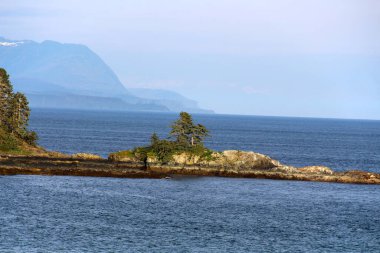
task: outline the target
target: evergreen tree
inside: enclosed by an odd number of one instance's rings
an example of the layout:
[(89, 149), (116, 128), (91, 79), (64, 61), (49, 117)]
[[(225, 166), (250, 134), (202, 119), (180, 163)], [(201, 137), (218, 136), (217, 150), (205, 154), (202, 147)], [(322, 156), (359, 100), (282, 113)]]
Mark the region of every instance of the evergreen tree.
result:
[(209, 135), (207, 130), (202, 124), (194, 125), (192, 117), (189, 113), (185, 112), (180, 112), (180, 118), (172, 124), (172, 129), (170, 135), (176, 139), (177, 143), (184, 146), (193, 146), (202, 143), (203, 139)]
[(198, 144), (202, 143), (204, 138), (208, 136), (209, 136), (209, 132), (206, 128), (206, 127), (200, 124), (196, 125), (198, 126), (195, 126), (193, 131), (191, 135), (191, 140), (192, 146), (196, 144)]
[(160, 140), (157, 134), (155, 133), (153, 133), (151, 137), (151, 146), (155, 146), (158, 142), (159, 143)]
[(7, 117), (9, 117), (9, 113), (11, 105), (11, 101), (13, 93), (13, 89), (11, 84), (9, 80), (9, 76), (4, 68), (0, 68), (0, 126), (5, 127), (7, 126)]
[(172, 161), (173, 155), (185, 153), (201, 157), (209, 155), (211, 151), (204, 147), (203, 142), (204, 138), (208, 136), (208, 131), (205, 126), (193, 123), (192, 117), (189, 113), (181, 112), (179, 119), (173, 122), (170, 134), (171, 139), (160, 139), (156, 133), (153, 133), (150, 139), (150, 146), (138, 147), (132, 150), (132, 154), (147, 165), (148, 158), (152, 155), (156, 157), (161, 163), (166, 164)]
[(0, 128), (4, 131), (11, 134), (15, 137), (23, 140), (31, 145), (35, 145), (35, 141), (37, 140), (37, 136), (35, 132), (28, 131), (27, 127), (30, 114), (30, 110), (26, 96), (23, 94), (18, 92), (13, 94), (13, 88), (9, 80), (9, 76), (4, 68), (0, 68)]
[(9, 119), (12, 129), (17, 129), (22, 131), (26, 131), (26, 128), (28, 124), (28, 120), (30, 115), (30, 108), (29, 108), (27, 99), (24, 94), (18, 92), (12, 96), (10, 103)]
[(190, 140), (189, 138), (192, 131), (193, 126), (194, 126), (191, 115), (185, 112), (181, 112), (180, 114), (180, 118), (172, 124), (172, 129), (170, 133), (171, 136), (175, 138), (178, 143), (182, 145), (186, 145), (190, 144)]

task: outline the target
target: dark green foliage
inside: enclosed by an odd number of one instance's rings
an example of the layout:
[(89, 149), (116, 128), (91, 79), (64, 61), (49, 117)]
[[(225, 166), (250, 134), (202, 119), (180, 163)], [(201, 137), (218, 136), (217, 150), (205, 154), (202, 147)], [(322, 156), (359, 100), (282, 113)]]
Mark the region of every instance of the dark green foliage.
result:
[(26, 129), (27, 125), (28, 125), (28, 121), (30, 114), (30, 110), (29, 108), (27, 99), (24, 94), (17, 92), (11, 96), (8, 114), (8, 122), (12, 129)]
[(215, 159), (212, 155), (213, 155), (214, 151), (213, 151), (209, 149), (205, 148), (203, 151), (202, 155), (201, 156), (202, 159), (207, 161), (211, 161)]
[(138, 147), (134, 149), (133, 148), (132, 152), (137, 159), (144, 162), (145, 163), (146, 163), (148, 155), (149, 150), (150, 152), (150, 147)]
[(153, 146), (157, 143), (159, 142), (159, 138), (157, 134), (156, 133), (152, 133), (154, 134), (151, 136), (151, 146)]
[(178, 143), (172, 141), (166, 140), (159, 140), (149, 147), (151, 152), (157, 157), (159, 161), (165, 163), (169, 162), (173, 154), (174, 154), (180, 150), (180, 145), (178, 145)]
[(0, 126), (5, 128), (6, 124), (5, 122), (11, 110), (11, 102), (13, 94), (13, 90), (12, 85), (11, 85), (9, 80), (9, 76), (5, 70), (1, 68), (0, 69)]
[(17, 151), (19, 148), (20, 142), (17, 138), (10, 134), (9, 134), (2, 130), (0, 130), (0, 151), (7, 152), (13, 151)]
[(200, 124), (196, 124), (198, 125), (194, 126), (193, 131), (191, 136), (192, 146), (202, 144), (204, 138), (210, 135), (209, 134), (209, 133), (205, 126), (204, 126)]
[(18, 92), (16, 93), (13, 92), (13, 88), (9, 80), (9, 76), (4, 69), (0, 68), (0, 128), (4, 134), (0, 135), (0, 140), (3, 146), (9, 147), (13, 147), (21, 144), (17, 143), (13, 139), (19, 139), (31, 145), (35, 145), (37, 138), (37, 134), (28, 130), (27, 127), (30, 114), (30, 110), (27, 99), (24, 94)]
[(177, 143), (179, 143), (183, 146), (194, 146), (198, 144), (202, 143), (203, 139), (208, 136), (208, 131), (203, 125), (199, 124), (195, 125), (193, 122), (192, 117), (189, 113), (185, 112), (180, 112), (180, 118), (172, 124), (172, 129), (170, 135), (175, 138)]
[(185, 152), (203, 157), (204, 156), (211, 152), (203, 146), (203, 139), (208, 135), (208, 131), (202, 124), (194, 125), (191, 115), (185, 112), (181, 112), (178, 120), (173, 123), (171, 132), (170, 133), (171, 137), (174, 137), (174, 140), (166, 139), (160, 139), (156, 133), (153, 133), (151, 137), (151, 142), (150, 146), (144, 147), (138, 147), (130, 152), (138, 159), (146, 163), (149, 155), (152, 155), (158, 159), (162, 163), (168, 163), (174, 154)]
[(36, 132), (32, 131), (28, 131), (22, 136), (24, 137), (22, 137), (24, 141), (30, 145), (34, 146), (37, 145), (38, 136)]

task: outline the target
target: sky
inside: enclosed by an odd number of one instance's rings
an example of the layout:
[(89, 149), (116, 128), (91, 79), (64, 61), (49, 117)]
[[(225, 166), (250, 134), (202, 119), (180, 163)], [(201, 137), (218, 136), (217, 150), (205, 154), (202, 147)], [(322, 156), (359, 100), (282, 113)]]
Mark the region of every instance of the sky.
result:
[(376, 0), (178, 0), (101, 0), (60, 0), (1, 0), (0, 5), (0, 35), (9, 39), (52, 40), (68, 43), (85, 44), (99, 55), (115, 72), (126, 87), (141, 87), (173, 90), (198, 101), (201, 107), (214, 110), (218, 113), (286, 116), (380, 119), (380, 1)]

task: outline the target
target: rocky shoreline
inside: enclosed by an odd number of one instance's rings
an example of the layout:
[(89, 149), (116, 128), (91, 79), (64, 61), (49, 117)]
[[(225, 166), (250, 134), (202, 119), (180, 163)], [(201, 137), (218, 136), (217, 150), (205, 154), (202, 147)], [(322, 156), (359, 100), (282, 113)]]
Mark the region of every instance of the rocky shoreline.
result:
[(14, 156), (4, 155), (0, 157), (0, 175), (15, 175), (19, 174), (30, 175), (68, 176), (82, 176), (103, 177), (148, 178), (161, 178), (165, 176), (162, 174), (147, 170), (138, 164), (133, 164), (126, 162), (111, 162), (105, 159), (90, 159), (66, 157), (30, 156)]
[(326, 167), (320, 166), (312, 166), (299, 168), (283, 165), (277, 161), (263, 155), (251, 152), (233, 151), (227, 151), (219, 153), (218, 158), (206, 162), (198, 161), (196, 157), (192, 156), (182, 155), (175, 157), (173, 161), (168, 164), (162, 164), (151, 158), (144, 162), (134, 159), (134, 157), (124, 157), (116, 159), (103, 159), (98, 157), (66, 156), (55, 157), (43, 156), (22, 156), (0, 155), (0, 175), (15, 175), (20, 174), (29, 175), (74, 176), (109, 177), (132, 178), (150, 178), (155, 179), (166, 178), (170, 178), (177, 175), (186, 176), (212, 176), (242, 178), (250, 178), (326, 182), (362, 184), (380, 184), (380, 174), (360, 171), (335, 172)]

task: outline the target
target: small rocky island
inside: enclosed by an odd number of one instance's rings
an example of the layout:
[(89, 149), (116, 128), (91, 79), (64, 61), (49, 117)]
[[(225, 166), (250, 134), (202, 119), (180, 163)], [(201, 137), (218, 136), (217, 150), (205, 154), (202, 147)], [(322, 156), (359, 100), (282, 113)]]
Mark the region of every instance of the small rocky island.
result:
[(26, 97), (20, 93), (14, 93), (8, 75), (4, 69), (0, 69), (0, 175), (15, 175), (19, 174), (34, 175), (98, 176), (103, 177), (148, 178), (171, 178), (177, 176), (213, 176), (251, 178), (309, 181), (366, 184), (380, 184), (380, 174), (358, 171), (336, 172), (324, 166), (311, 166), (299, 168), (285, 165), (267, 156), (258, 153), (235, 150), (230, 150), (219, 152), (208, 149), (204, 146), (203, 141), (209, 134), (205, 126), (193, 122), (191, 115), (185, 112), (180, 113), (179, 119), (173, 123), (169, 138), (161, 139), (154, 133), (151, 138), (150, 145), (113, 153), (107, 159), (91, 154), (80, 154), (68, 155), (60, 153), (47, 151), (36, 145), (37, 135), (27, 129), (30, 111)]
[(123, 156), (112, 154), (109, 159), (104, 159), (100, 157), (88, 154), (77, 154), (72, 156), (55, 153), (41, 153), (37, 155), (12, 155), (4, 154), (0, 155), (0, 175), (15, 175), (19, 174), (32, 175), (50, 175), (111, 177), (130, 178), (169, 178), (177, 176), (217, 176), (226, 177), (272, 179), (327, 182), (365, 184), (380, 184), (380, 174), (358, 171), (335, 172), (326, 167), (320, 166), (313, 166), (298, 168), (284, 165), (264, 155), (252, 152), (247, 152), (231, 150), (229, 151), (217, 152), (212, 155), (216, 159), (211, 161), (202, 161), (197, 157), (184, 153), (174, 156), (173, 160), (168, 163), (162, 163), (157, 161), (153, 158), (149, 158), (147, 162), (142, 161), (135, 157), (129, 155)]

